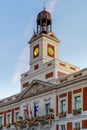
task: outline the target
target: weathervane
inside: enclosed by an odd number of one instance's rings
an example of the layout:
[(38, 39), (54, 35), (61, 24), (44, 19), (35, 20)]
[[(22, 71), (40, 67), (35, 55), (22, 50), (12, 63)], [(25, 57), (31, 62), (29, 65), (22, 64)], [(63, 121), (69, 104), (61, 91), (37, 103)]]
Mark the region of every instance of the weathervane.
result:
[(44, 12), (46, 8), (45, 3), (46, 5), (46, 0), (44, 0)]

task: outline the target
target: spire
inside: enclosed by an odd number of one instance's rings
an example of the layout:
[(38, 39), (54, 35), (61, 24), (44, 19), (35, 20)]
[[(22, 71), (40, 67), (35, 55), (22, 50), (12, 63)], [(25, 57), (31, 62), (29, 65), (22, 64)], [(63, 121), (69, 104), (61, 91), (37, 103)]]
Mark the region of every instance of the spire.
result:
[(44, 1), (44, 12), (45, 10), (45, 0)]

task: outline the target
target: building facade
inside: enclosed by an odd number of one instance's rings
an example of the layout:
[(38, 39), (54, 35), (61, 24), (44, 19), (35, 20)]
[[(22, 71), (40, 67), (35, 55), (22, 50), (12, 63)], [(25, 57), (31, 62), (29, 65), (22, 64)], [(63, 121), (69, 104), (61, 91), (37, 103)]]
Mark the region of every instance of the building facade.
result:
[(59, 45), (60, 41), (52, 31), (52, 20), (51, 15), (48, 11), (44, 10), (40, 12), (37, 16), (37, 28), (29, 42), (30, 52), (30, 70), (26, 72), (21, 75), (21, 92), (15, 95), (13, 95), (0, 101), (0, 129), (5, 130), (9, 129), (10, 130), (64, 130), (87, 130), (87, 69), (80, 70), (79, 68), (66, 62), (64, 62), (58, 59), (58, 55)]

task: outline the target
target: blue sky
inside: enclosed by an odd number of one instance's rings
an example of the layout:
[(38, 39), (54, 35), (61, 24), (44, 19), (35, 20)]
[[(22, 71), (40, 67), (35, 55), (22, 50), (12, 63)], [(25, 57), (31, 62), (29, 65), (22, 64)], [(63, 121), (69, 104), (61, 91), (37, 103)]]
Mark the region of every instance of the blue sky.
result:
[(53, 31), (60, 40), (61, 41), (58, 52), (59, 53), (59, 57), (58, 58), (66, 62), (68, 62), (76, 66), (78, 66), (82, 69), (87, 67), (87, 62), (86, 58), (87, 54), (87, 0), (38, 0), (37, 1), (33, 0), (32, 1), (26, 0), (13, 0), (15, 1), (9, 0), (0, 0), (0, 64), (0, 89), (1, 87), (0, 94), (0, 99), (7, 97), (20, 92), (20, 75), (25, 72), (29, 69), (29, 52), (28, 41), (31, 37), (33, 33), (33, 29), (36, 28), (36, 22), (37, 14), (43, 9), (44, 5), (44, 1), (46, 6), (47, 10), (51, 12), (52, 18), (52, 29)]

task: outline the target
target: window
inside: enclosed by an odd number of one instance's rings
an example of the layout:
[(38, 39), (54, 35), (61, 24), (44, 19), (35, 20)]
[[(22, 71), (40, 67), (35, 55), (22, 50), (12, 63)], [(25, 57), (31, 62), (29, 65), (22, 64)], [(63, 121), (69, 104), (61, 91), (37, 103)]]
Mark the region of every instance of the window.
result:
[(3, 119), (1, 115), (0, 120), (0, 125), (2, 125), (2, 119)]
[(61, 103), (61, 113), (65, 113), (66, 111), (66, 100), (62, 100)]
[(16, 112), (15, 115), (15, 120), (17, 123), (18, 119), (19, 112)]
[(46, 104), (46, 115), (49, 115), (50, 113), (50, 103)]
[(61, 130), (65, 130), (65, 125), (61, 125)]
[(7, 122), (10, 123), (11, 123), (11, 115), (9, 113), (7, 116)]
[(75, 110), (77, 110), (81, 108), (81, 96), (77, 96), (76, 98), (75, 96)]
[(76, 123), (75, 124), (75, 130), (80, 130), (80, 122)]
[(24, 110), (24, 119), (26, 119), (26, 110)]

